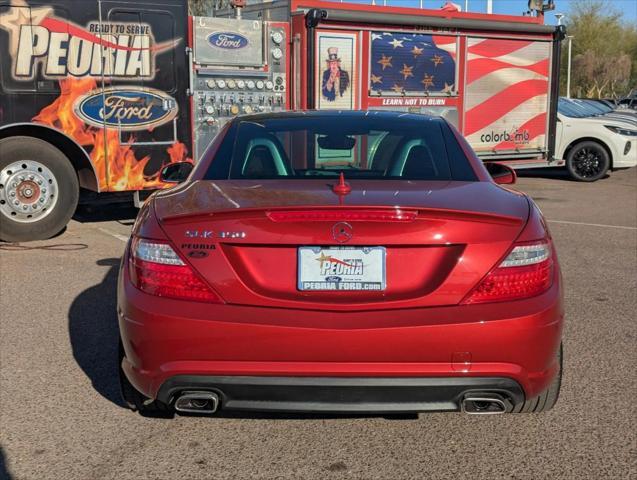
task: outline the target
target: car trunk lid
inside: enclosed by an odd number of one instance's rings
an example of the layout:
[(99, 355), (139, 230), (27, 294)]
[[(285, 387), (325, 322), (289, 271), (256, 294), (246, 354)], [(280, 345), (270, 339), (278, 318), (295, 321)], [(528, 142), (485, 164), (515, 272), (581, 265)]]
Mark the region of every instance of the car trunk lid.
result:
[[(332, 190), (335, 180), (326, 180), (198, 181), (155, 196), (155, 211), (164, 229), (181, 254), (228, 303), (279, 307), (336, 310), (380, 309), (457, 304), (506, 253), (526, 222), (528, 214), (528, 200), (522, 195), (487, 182), (351, 181), (351, 193), (337, 196)], [(384, 247), (385, 286), (382, 290), (358, 291), (300, 290), (299, 250), (303, 247), (315, 247), (317, 263), (325, 253), (319, 248), (350, 249)], [(339, 238), (339, 226), (346, 225), (348, 238)], [(345, 255), (342, 260), (357, 255)]]

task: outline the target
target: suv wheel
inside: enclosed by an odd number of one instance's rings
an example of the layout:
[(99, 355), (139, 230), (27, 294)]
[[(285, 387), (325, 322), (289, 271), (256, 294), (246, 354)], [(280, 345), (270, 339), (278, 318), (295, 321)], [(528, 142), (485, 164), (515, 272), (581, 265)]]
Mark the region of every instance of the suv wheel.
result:
[(566, 167), (571, 177), (577, 181), (588, 182), (592, 182), (600, 179), (606, 174), (610, 166), (610, 158), (608, 153), (602, 145), (593, 141), (584, 141), (575, 145), (569, 152), (566, 159)]

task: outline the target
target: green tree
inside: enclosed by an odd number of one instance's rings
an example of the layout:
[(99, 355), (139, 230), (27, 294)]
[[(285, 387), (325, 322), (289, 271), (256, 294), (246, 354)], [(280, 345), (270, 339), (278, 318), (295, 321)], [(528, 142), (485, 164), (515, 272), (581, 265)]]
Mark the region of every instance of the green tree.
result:
[(214, 9), (219, 7), (220, 0), (188, 0), (190, 13), (191, 15), (202, 16), (211, 16)]
[[(572, 44), (571, 95), (575, 97), (603, 98), (621, 96), (637, 84), (637, 28), (623, 21), (621, 12), (617, 11), (610, 2), (603, 0), (574, 0), (566, 20), (567, 35), (573, 35)], [(568, 59), (567, 40), (563, 43), (561, 78), (562, 92), (566, 94), (566, 71)]]

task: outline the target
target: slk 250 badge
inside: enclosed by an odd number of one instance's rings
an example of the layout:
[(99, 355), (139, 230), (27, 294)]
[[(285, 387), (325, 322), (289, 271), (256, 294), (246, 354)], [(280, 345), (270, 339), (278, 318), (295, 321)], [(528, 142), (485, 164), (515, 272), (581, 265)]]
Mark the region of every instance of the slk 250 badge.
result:
[(125, 131), (144, 130), (164, 124), (174, 119), (179, 111), (175, 99), (163, 92), (155, 89), (136, 87), (111, 87), (101, 91), (95, 90), (79, 98), (74, 106), (75, 114), (87, 124), (98, 127), (119, 128)]

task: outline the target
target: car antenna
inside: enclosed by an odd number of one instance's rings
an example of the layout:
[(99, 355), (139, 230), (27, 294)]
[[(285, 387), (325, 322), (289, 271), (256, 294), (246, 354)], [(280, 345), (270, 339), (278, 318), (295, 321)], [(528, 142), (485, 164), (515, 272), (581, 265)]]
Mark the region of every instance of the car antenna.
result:
[(351, 186), (347, 183), (345, 181), (344, 174), (341, 170), (339, 178), (339, 182), (335, 185), (333, 187), (333, 192), (338, 195), (346, 195), (350, 193), (351, 191)]

